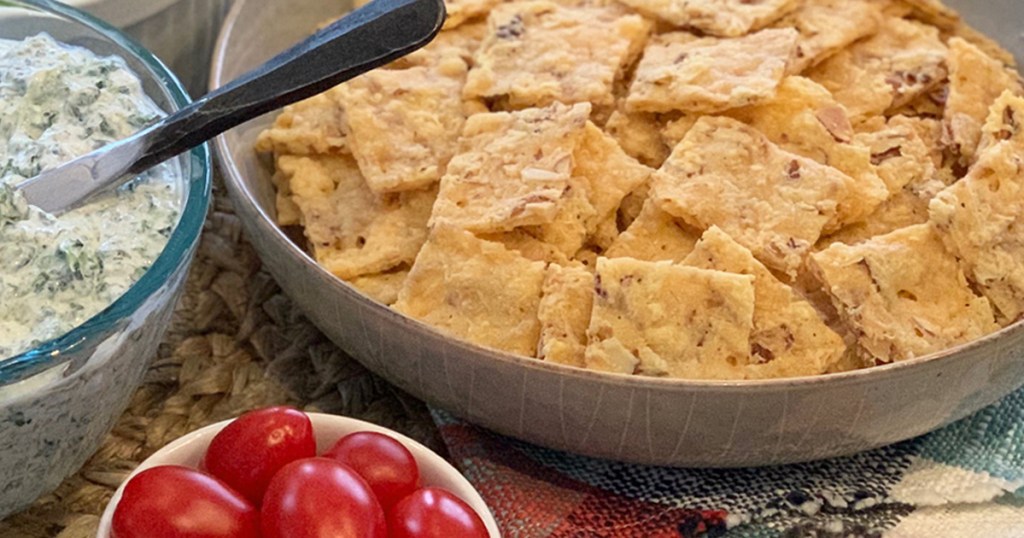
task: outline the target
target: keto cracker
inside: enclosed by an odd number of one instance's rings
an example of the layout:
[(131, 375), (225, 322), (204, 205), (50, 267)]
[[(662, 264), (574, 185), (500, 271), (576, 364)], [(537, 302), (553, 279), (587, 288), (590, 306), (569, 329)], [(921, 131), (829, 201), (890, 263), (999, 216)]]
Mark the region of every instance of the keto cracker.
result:
[(581, 266), (564, 266), (553, 264), (548, 266), (543, 287), (543, 293), (538, 312), (541, 328), (540, 338), (536, 357), (542, 360), (573, 366), (584, 367), (585, 363), (584, 355), (587, 343), (586, 332), (590, 322), (594, 292), (594, 274)]
[(1018, 94), (1022, 93), (1020, 77), (1001, 62), (990, 57), (977, 47), (960, 38), (954, 37), (949, 42), (949, 57), (948, 61), (950, 82), (944, 117), (944, 142), (961, 157), (964, 164), (973, 164), (982, 135), (982, 127), (988, 117), (989, 109), (1005, 90), (1010, 90)]
[(765, 100), (773, 95), (796, 48), (798, 31), (790, 29), (770, 29), (739, 38), (697, 38), (685, 32), (662, 34), (652, 39), (639, 64), (626, 101), (627, 110), (643, 112), (664, 112), (677, 111), (700, 114), (715, 113)]
[(392, 305), (397, 301), (399, 293), (410, 271), (408, 266), (404, 265), (387, 272), (369, 275), (359, 276), (348, 280), (349, 284), (365, 295), (376, 301), (386, 305)]
[(475, 66), (470, 72), (464, 90), (464, 97), (484, 99), (505, 99), (511, 108), (544, 106), (556, 101), (565, 103), (590, 102), (597, 108), (614, 106), (613, 85), (641, 51), (650, 31), (650, 24), (637, 14), (626, 14), (618, 6), (598, 7), (568, 7), (545, 1), (533, 1), (498, 5), (491, 13), (488, 20), (489, 32), (475, 58)]
[(672, 150), (662, 142), (661, 131), (663, 127), (656, 114), (636, 112), (631, 112), (620, 109), (613, 111), (603, 129), (615, 139), (626, 153), (646, 165), (655, 168), (660, 167)]
[(948, 249), (955, 254), (968, 277), (999, 312), (1001, 321), (1008, 324), (1024, 317), (1024, 146), (1008, 140), (985, 151), (965, 178), (941, 192), (931, 201), (930, 210), (931, 219)]
[(721, 117), (703, 117), (689, 132), (660, 170), (653, 175), (651, 196), (661, 209), (702, 230), (716, 225), (754, 253), (759, 260), (774, 269), (794, 276), (807, 254), (826, 228), (838, 227), (844, 206), (860, 203), (856, 181), (835, 169), (780, 149), (759, 132), (737, 120)]
[(625, 231), (618, 236), (604, 254), (609, 258), (628, 257), (648, 261), (681, 261), (691, 253), (700, 236), (700, 232), (681, 222), (661, 209), (652, 201), (648, 200), (636, 218)]
[(456, 150), (458, 138), (465, 120), (462, 100), (460, 94), (467, 67), (460, 60), (448, 71), (427, 67), (415, 67), (399, 70), (375, 70), (354, 79), (340, 87), (339, 98), (346, 111), (346, 123), (351, 150), (370, 188), (377, 193), (394, 192), (424, 188), (438, 181)]
[(585, 358), (587, 368), (613, 372), (692, 379), (734, 379), (740, 366), (750, 361), (750, 339), (755, 299), (754, 277), (674, 265), (670, 262), (649, 262), (626, 258), (608, 259), (602, 258), (598, 260), (595, 280), (593, 312), (588, 330), (588, 345)]
[(1004, 141), (1013, 141), (1016, 146), (1024, 148), (1024, 98), (1012, 90), (1007, 90), (995, 101), (990, 110), (986, 121), (982, 128), (982, 136), (979, 148), (979, 154)]
[(755, 296), (752, 331), (750, 337), (751, 364), (745, 378), (776, 378), (823, 374), (828, 371), (840, 360), (846, 348), (842, 338), (825, 324), (813, 306), (787, 285), (778, 280), (769, 270), (755, 259), (749, 250), (737, 243), (718, 227), (712, 227), (706, 231), (692, 253), (683, 261), (685, 265), (699, 268), (753, 276)]
[(447, 15), (443, 26), (445, 30), (449, 30), (461, 25), (468, 20), (485, 15), (492, 11), (495, 7), (501, 4), (502, 0), (445, 0), (445, 4)]
[(326, 92), (285, 107), (272, 126), (259, 134), (255, 147), (257, 151), (267, 153), (272, 152), (281, 155), (305, 155), (334, 154), (346, 152), (348, 147), (347, 137), (344, 131), (345, 117), (344, 111), (337, 97), (338, 88)]
[(540, 332), (538, 313), (546, 264), (529, 260), (499, 244), (484, 241), (465, 231), (446, 226), (437, 226), (432, 231), (429, 239), (417, 257), (394, 308), (404, 314), (433, 326), (458, 338), (481, 345), (525, 356), (533, 356), (536, 351)]
[(350, 279), (364, 275), (384, 272), (403, 264), (412, 262), (427, 236), (426, 225), (437, 190), (412, 191), (379, 197), (369, 189), (352, 157), (345, 155), (326, 156), (282, 156), (277, 159), (277, 167), (289, 182), (293, 201), (299, 209), (305, 234), (319, 263), (340, 279)]
[(859, 195), (841, 208), (840, 225), (862, 220), (893, 192), (903, 185), (887, 188), (873, 166), (872, 155), (868, 148), (854, 142), (854, 130), (844, 108), (834, 100), (829, 91), (807, 78), (795, 76), (784, 79), (774, 96), (761, 104), (734, 110), (729, 115), (754, 127), (782, 149), (833, 167), (855, 179)]
[(880, 25), (881, 13), (877, 6), (868, 0), (810, 0), (794, 11), (772, 25), (778, 28), (796, 27), (800, 34), (794, 58), (789, 66), (789, 73), (798, 74), (819, 63), (858, 40), (875, 33)]
[(945, 64), (947, 49), (940, 39), (938, 29), (914, 21), (889, 17), (884, 20), (878, 32), (872, 36), (840, 51), (808, 72), (807, 75), (830, 91), (838, 102), (845, 106), (852, 120), (856, 124), (902, 106), (940, 85), (947, 75)]
[(541, 225), (554, 221), (568, 194), (573, 161), (572, 156), (585, 128), (590, 109), (588, 104), (564, 105), (556, 103), (550, 107), (511, 112), (477, 114), (467, 119), (456, 155), (449, 163), (431, 219), (431, 226), (446, 224), (481, 233), (504, 232), (522, 226)]
[(592, 123), (588, 123), (574, 155), (574, 175), (585, 180), (587, 187), (587, 196), (595, 212), (586, 222), (586, 229), (593, 234), (598, 228), (599, 223), (606, 222), (613, 217), (626, 196), (648, 181), (653, 171), (628, 155), (614, 139)]
[(997, 329), (989, 301), (973, 294), (954, 256), (948, 253), (931, 225), (925, 224), (905, 228), (854, 246), (839, 243), (811, 256), (808, 263), (811, 270), (822, 283), (843, 319), (857, 336), (857, 342), (868, 363), (889, 363), (919, 357), (976, 339)]
[(739, 37), (761, 28), (778, 19), (798, 4), (798, 0), (764, 0), (753, 2), (749, 0), (620, 0), (625, 4), (676, 26), (696, 29), (705, 34), (728, 37)]

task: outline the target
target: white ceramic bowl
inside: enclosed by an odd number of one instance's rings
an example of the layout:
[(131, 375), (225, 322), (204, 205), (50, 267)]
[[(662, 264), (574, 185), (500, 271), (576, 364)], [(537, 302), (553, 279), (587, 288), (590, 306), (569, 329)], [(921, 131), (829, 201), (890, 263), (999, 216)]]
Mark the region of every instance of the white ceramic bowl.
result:
[[(741, 467), (784, 464), (848, 455), (915, 437), (965, 417), (998, 400), (1024, 384), (1024, 322), (964, 346), (897, 364), (835, 375), (767, 381), (709, 382), (616, 375), (578, 369), (492, 350), (458, 340), (369, 299), (322, 268), (276, 225), (272, 167), (252, 150), (257, 135), (273, 121), (273, 114), (249, 122), (218, 138), (216, 148), (225, 183), (250, 240), (269, 271), (312, 322), (332, 340), (367, 367), (409, 393), (469, 421), (503, 434), (548, 447), (613, 460), (683, 467)], [(349, 2), (237, 0), (220, 35), (211, 78), (213, 86), (229, 81), (303, 38), (319, 23), (344, 12)], [(1024, 19), (1024, 0), (947, 0), (966, 20), (1002, 43), (1024, 64), (1024, 42), (1020, 36), (1020, 21)]]
[[(412, 452), (419, 467), (422, 485), (447, 489), (463, 500), (476, 511), (484, 522), (492, 538), (500, 538), (500, 533), (493, 515), (479, 494), (460, 472), (438, 455), (423, 445), (397, 432), (366, 422), (346, 417), (309, 412), (317, 442), (317, 454), (326, 451), (339, 439), (347, 434), (364, 431), (386, 434), (396, 439)], [(207, 448), (216, 434), (233, 420), (227, 420), (196, 430), (168, 444), (141, 463), (127, 480), (144, 470), (161, 465), (180, 465), (197, 468), (203, 458)], [(127, 479), (115, 493), (102, 515), (97, 538), (110, 538), (113, 514), (122, 494)]]

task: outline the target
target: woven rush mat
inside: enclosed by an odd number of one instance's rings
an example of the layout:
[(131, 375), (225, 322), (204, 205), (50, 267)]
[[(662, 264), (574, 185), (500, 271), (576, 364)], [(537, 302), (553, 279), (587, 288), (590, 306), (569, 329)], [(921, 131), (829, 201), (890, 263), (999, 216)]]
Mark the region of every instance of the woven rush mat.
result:
[(0, 521), (0, 536), (7, 538), (94, 538), (101, 514), (114, 491), (138, 463), (175, 438), (205, 425), (227, 419), (253, 408), (287, 403), (308, 410), (347, 415), (395, 429), (444, 454), (444, 446), (425, 406), (366, 370), (329, 341), (301, 315), (266, 272), (262, 271), (256, 254), (242, 236), (241, 225), (220, 185), (216, 187), (213, 205), (185, 291), (173, 321), (144, 380), (127, 409), (94, 457), (54, 492), (38, 500), (29, 510)]

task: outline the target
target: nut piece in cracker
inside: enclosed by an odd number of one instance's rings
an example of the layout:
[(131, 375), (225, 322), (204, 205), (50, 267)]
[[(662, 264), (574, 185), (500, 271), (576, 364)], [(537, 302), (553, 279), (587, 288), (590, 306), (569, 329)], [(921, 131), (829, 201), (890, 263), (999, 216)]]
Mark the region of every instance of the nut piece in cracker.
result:
[(815, 0), (806, 2), (798, 9), (772, 25), (778, 28), (794, 27), (800, 32), (800, 36), (794, 58), (790, 63), (789, 73), (798, 74), (826, 59), (852, 43), (876, 32), (880, 24), (881, 14), (878, 8), (868, 0)]
[(424, 188), (438, 181), (456, 150), (458, 137), (465, 120), (460, 92), (467, 68), (461, 59), (453, 58), (447, 68), (414, 67), (401, 70), (376, 70), (363, 75), (341, 86), (339, 98), (346, 111), (346, 122), (351, 150), (370, 188), (377, 193), (394, 192)]
[(662, 168), (653, 175), (651, 196), (661, 209), (702, 230), (716, 225), (753, 252), (758, 259), (775, 270), (794, 275), (807, 254), (826, 228), (837, 227), (845, 205), (860, 203), (860, 193), (856, 181), (835, 169), (780, 149), (758, 131), (738, 121), (722, 117), (704, 117), (693, 127)]
[(500, 245), (479, 239), (468, 232), (445, 226), (435, 227), (418, 256), (394, 306), (397, 311), (436, 327), (457, 337), (477, 344), (526, 356), (532, 356), (536, 352), (540, 331), (538, 312), (545, 272), (545, 263), (531, 261)]
[(989, 301), (973, 294), (954, 256), (946, 251), (941, 240), (929, 224), (905, 228), (854, 246), (839, 243), (811, 256), (808, 262), (810, 269), (823, 284), (843, 319), (854, 331), (868, 364), (894, 362), (922, 356), (973, 340), (997, 329)]
[(488, 18), (489, 33), (475, 56), (475, 66), (470, 72), (464, 90), (464, 97), (486, 99), (506, 98), (512, 108), (544, 106), (556, 101), (567, 103), (590, 102), (597, 107), (610, 107), (614, 104), (613, 85), (641, 51), (651, 25), (638, 15), (625, 14), (618, 6), (598, 7), (567, 7), (544, 1), (534, 1), (498, 5)]
[[(833, 167), (855, 179), (861, 196), (842, 207), (841, 224), (861, 221), (889, 196), (889, 189), (876, 172), (869, 149), (853, 142), (854, 130), (844, 108), (834, 100), (829, 91), (806, 77), (788, 77), (781, 83), (775, 96), (760, 104), (730, 111), (729, 115), (754, 127), (782, 149)], [(899, 185), (891, 190), (899, 190)]]
[(855, 124), (906, 104), (942, 83), (947, 74), (945, 64), (947, 49), (940, 39), (938, 29), (913, 21), (889, 17), (884, 20), (878, 33), (841, 51), (808, 72), (808, 76), (828, 89), (846, 109)]
[(973, 164), (982, 135), (982, 127), (988, 116), (990, 108), (1004, 91), (1009, 90), (1020, 95), (1023, 90), (1019, 76), (1001, 62), (990, 57), (975, 46), (960, 38), (954, 37), (949, 42), (949, 72), (950, 82), (944, 117), (944, 141), (954, 152), (959, 154), (964, 164)]
[(255, 150), (266, 153), (301, 155), (332, 154), (347, 152), (347, 138), (343, 130), (345, 114), (337, 96), (337, 87), (324, 93), (285, 107), (272, 126), (259, 134)]
[(955, 254), (966, 274), (980, 292), (989, 299), (1000, 315), (1000, 321), (1009, 324), (1024, 317), (1024, 147), (1010, 142), (1004, 142), (982, 153), (968, 176), (937, 195), (931, 202), (930, 211), (931, 218), (948, 249)]
[(750, 378), (773, 378), (806, 376), (827, 373), (841, 358), (846, 348), (842, 338), (825, 324), (813, 306), (787, 285), (778, 280), (770, 271), (755, 259), (748, 249), (740, 245), (717, 227), (713, 227), (706, 231), (694, 250), (683, 263), (693, 267), (754, 276), (755, 297), (752, 332), (750, 336), (752, 363), (746, 376)]
[(710, 35), (729, 37), (738, 37), (764, 27), (782, 16), (798, 4), (798, 0), (764, 0), (753, 2), (749, 0), (621, 0), (624, 4), (677, 26), (693, 28)]
[(512, 112), (476, 114), (467, 119), (460, 141), (459, 151), (449, 163), (431, 219), (431, 226), (446, 224), (480, 233), (490, 233), (508, 231), (521, 226), (540, 225), (553, 222), (568, 195), (574, 152), (586, 126), (590, 110), (589, 104), (564, 105), (557, 103), (549, 107)]
[(740, 366), (750, 362), (750, 336), (754, 307), (754, 277), (674, 265), (670, 262), (648, 262), (627, 258), (608, 259), (600, 258), (595, 279), (593, 312), (588, 332), (589, 342), (585, 357), (587, 368), (621, 373), (696, 379), (730, 379), (736, 377)]
[(991, 108), (987, 119), (982, 129), (982, 138), (979, 147), (979, 153), (983, 152), (992, 147), (1004, 141), (1011, 141), (1018, 147), (1024, 147), (1024, 98), (1013, 91), (1005, 91), (994, 103)]
[(586, 333), (591, 316), (594, 291), (594, 275), (583, 266), (562, 266), (552, 263), (547, 269), (538, 315), (541, 326), (541, 333), (536, 357), (542, 360), (573, 366), (585, 367), (584, 355), (587, 343)]
[(427, 237), (427, 223), (437, 190), (411, 191), (399, 194), (378, 196), (369, 189), (354, 160), (348, 155), (328, 156), (280, 156), (276, 165), (289, 185), (292, 200), (300, 210), (305, 233), (318, 262), (337, 277), (348, 280), (362, 275), (385, 272), (402, 264), (411, 263)]
[(700, 236), (700, 232), (693, 229), (662, 210), (653, 201), (647, 200), (638, 216), (630, 225), (628, 229), (618, 236), (604, 254), (609, 258), (628, 257), (648, 261), (681, 261), (691, 253)]
[(651, 40), (638, 66), (626, 102), (627, 110), (645, 112), (664, 112), (677, 111), (697, 113), (715, 113), (742, 106), (753, 104), (771, 97), (785, 73), (788, 63), (796, 48), (798, 32), (789, 28), (764, 30), (741, 38), (699, 38), (684, 32), (663, 34)]

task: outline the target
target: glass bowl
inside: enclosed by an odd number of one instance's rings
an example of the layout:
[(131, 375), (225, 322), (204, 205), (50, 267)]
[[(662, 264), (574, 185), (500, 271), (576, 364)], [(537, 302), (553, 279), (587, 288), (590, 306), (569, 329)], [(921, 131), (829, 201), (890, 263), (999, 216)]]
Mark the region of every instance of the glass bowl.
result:
[[(90, 458), (129, 402), (159, 344), (185, 280), (210, 202), (211, 166), (208, 148), (204, 145), (178, 157), (182, 172), (180, 219), (163, 252), (139, 281), (113, 304), (67, 334), (14, 357), (0, 358), (0, 518), (27, 507), (39, 496), (51, 491)], [(145, 91), (164, 111), (175, 111), (191, 101), (179, 81), (156, 57), (111, 26), (73, 8), (48, 0), (13, 0), (0, 2), (0, 38), (18, 40), (44, 31), (61, 42), (86, 48), (101, 56), (120, 55), (141, 80)]]

